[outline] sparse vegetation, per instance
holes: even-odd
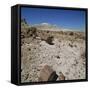
[[[49,31],[46,32],[49,33]]]
[[[71,31],[69,35],[73,36],[75,34],[72,32]]]
[[[29,26],[25,18],[21,19],[21,28],[28,28]]]
[[[37,29],[35,27],[31,27],[32,35],[34,39],[38,36],[37,33]]]

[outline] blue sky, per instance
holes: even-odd
[[[42,8],[44,9],[39,8],[38,10],[38,8],[34,8],[22,7],[21,10],[21,18],[25,18],[28,23],[32,25],[34,24],[47,23],[55,25],[59,27],[65,28],[68,29],[72,29],[82,31],[86,30],[85,29],[85,11],[74,10],[70,10],[56,9],[48,9]]]

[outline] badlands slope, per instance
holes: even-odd
[[[42,64],[46,64],[52,67],[56,72],[59,77],[61,71],[65,77],[65,80],[80,79],[85,79],[85,74],[86,72],[85,67],[86,63],[85,52],[85,37],[84,32],[61,31],[39,30],[38,30],[34,28],[30,29],[31,28],[22,28],[21,31],[21,82],[38,82],[39,80],[39,74],[41,69],[40,66]]]

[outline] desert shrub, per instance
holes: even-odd
[[[53,36],[49,36],[46,40],[47,43],[51,45],[54,45],[53,41],[54,37]]]
[[[36,34],[37,29],[34,27],[29,28],[31,29],[32,33],[32,34]]]
[[[72,32],[71,31],[69,35],[71,35],[71,36],[75,34]]]
[[[49,31],[46,32],[49,33]]]
[[[20,22],[24,22],[26,25],[27,23],[25,18],[24,18],[20,20],[22,21]]]
[[[27,34],[31,33],[30,32],[30,28],[27,29]]]
[[[32,36],[34,39],[37,35],[37,29],[35,27],[32,27],[28,28],[27,32],[27,36],[30,37]]]
[[[26,20],[25,18],[23,19],[21,19],[21,28],[28,28],[29,26],[29,25]]]
[[[33,27],[31,27],[33,38],[37,37],[37,28]]]

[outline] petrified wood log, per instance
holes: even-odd
[[[44,65],[42,69],[40,71],[39,77],[39,81],[56,81],[57,77],[58,77],[56,73],[50,66],[46,65]]]
[[[48,79],[48,81],[56,81],[58,77],[58,76],[54,70]]]
[[[62,72],[58,73],[60,74],[59,79],[60,80],[65,80],[65,77],[63,73]]]

